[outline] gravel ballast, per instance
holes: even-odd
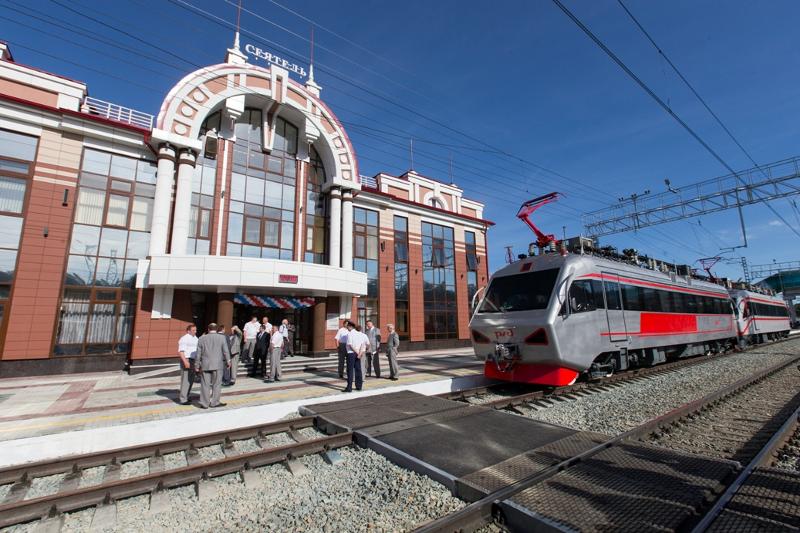
[[[310,471],[295,477],[281,464],[256,469],[263,483],[259,488],[246,487],[235,474],[211,479],[218,493],[209,501],[199,501],[192,485],[169,490],[169,510],[156,514],[149,514],[149,497],[143,496],[118,501],[117,526],[110,531],[159,531],[163,530],[212,531],[299,531],[318,532],[403,531],[412,529],[427,521],[457,510],[466,504],[452,496],[445,487],[426,477],[400,468],[372,451],[350,447],[339,450],[344,461],[330,466],[318,455],[300,458]],[[62,532],[86,531],[90,526],[94,509],[67,514]]]
[[[539,408],[530,404],[517,407],[525,416],[578,430],[591,431],[612,435],[621,433],[688,402],[695,400],[732,383],[758,370],[787,360],[800,352],[800,339],[764,347],[718,359],[711,360],[704,364],[625,383],[621,386],[567,401],[559,401],[549,407]]]

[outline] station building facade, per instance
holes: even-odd
[[[8,46],[0,42],[0,373],[6,375],[112,369],[174,360],[176,342],[188,323],[242,324],[254,314],[278,324],[285,316],[296,326],[294,351],[319,355],[335,348],[333,336],[344,319],[395,325],[406,348],[448,347],[468,343],[472,295],[488,281],[486,232],[492,223],[483,218],[483,204],[463,197],[461,188],[417,174],[360,176],[354,149],[341,123],[322,100],[312,73],[304,84],[290,78],[288,70],[276,65],[256,66],[236,47],[229,50],[225,62],[188,73],[166,96],[157,117],[89,97],[85,84],[14,62]]]

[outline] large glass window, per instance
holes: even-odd
[[[472,310],[474,297],[478,289],[478,261],[476,239],[475,233],[471,231],[465,231],[465,249],[466,261],[467,283],[467,294],[470,310]]]
[[[558,268],[494,278],[491,282],[478,313],[489,313],[510,312],[547,309],[554,286],[559,272]]]
[[[358,313],[359,321],[363,324],[368,319],[378,324],[378,309],[377,305],[379,276],[378,271],[378,212],[357,207],[353,209],[354,231],[354,238],[353,269],[366,273],[368,278],[367,295],[358,299]]]
[[[207,158],[201,153],[196,165],[192,180],[192,201],[187,254],[192,255],[208,255],[210,251],[211,230],[216,181],[216,159]]]
[[[423,284],[423,294],[425,335],[426,339],[438,339],[457,338],[457,312],[455,278],[454,233],[452,228],[430,223],[422,222]]]
[[[315,149],[310,147],[310,160],[308,170],[308,178],[306,184],[306,238],[305,261],[320,264],[326,264],[326,231],[327,219],[326,204],[322,189],[326,178],[321,159]]]
[[[6,329],[6,318],[8,305],[16,270],[17,259],[24,219],[22,215],[28,183],[32,172],[32,162],[35,160],[38,138],[0,130],[0,347],[2,345]]]
[[[156,165],[152,162],[98,151],[86,148],[84,152],[78,187],[77,202],[73,224],[54,355],[129,354],[136,300],[135,282],[138,260],[148,255],[155,186]]]
[[[273,150],[268,154],[263,151],[262,142],[263,117],[261,110],[247,109],[235,126],[234,165],[232,175],[228,236],[227,255],[292,260],[294,247],[296,176],[297,128],[281,118],[277,119]]]
[[[400,338],[406,341],[409,337],[410,323],[409,310],[409,291],[408,236],[408,221],[406,217],[394,216],[394,249],[395,271],[395,328]]]

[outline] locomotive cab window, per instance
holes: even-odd
[[[478,313],[495,313],[546,309],[549,303],[551,294],[560,269],[549,269],[536,272],[532,272],[500,277],[493,279],[487,291]]]
[[[570,309],[572,313],[578,313],[590,311],[605,307],[601,282],[594,280],[575,280],[571,286],[569,292]]]

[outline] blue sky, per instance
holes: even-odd
[[[522,253],[534,236],[513,216],[522,200],[552,191],[565,193],[563,201],[543,209],[536,219],[547,232],[574,234],[581,232],[579,213],[607,206],[616,198],[649,189],[662,192],[666,177],[677,187],[727,172],[667,115],[549,1],[464,2],[280,1],[326,29],[316,28],[316,70],[323,97],[345,123],[359,157],[362,174],[401,173],[409,167],[408,138],[415,137],[415,171],[449,182],[449,159],[453,160],[453,180],[464,188],[466,196],[486,202],[486,217],[498,223],[490,232],[490,268],[502,266],[506,244]],[[169,88],[192,69],[222,61],[233,32],[192,10],[192,6],[230,23],[235,20],[236,8],[224,0],[29,0],[22,2],[0,1],[0,39],[9,41],[17,61],[88,82],[90,95],[155,114]],[[796,51],[796,22],[800,17],[800,4],[786,0],[769,2],[676,0],[660,2],[629,0],[625,3],[760,165],[796,155],[800,94],[800,56]],[[637,73],[736,170],[751,165],[628,19],[617,1],[582,2],[566,0],[565,4]],[[689,264],[742,242],[737,214],[731,211],[602,239],[603,243],[634,248],[650,255]],[[242,44],[251,43],[306,65],[310,23],[267,0],[244,0]],[[752,264],[797,260],[800,239],[762,205],[744,208],[750,247],[741,251]],[[772,204],[789,223],[800,227],[800,216],[785,199]],[[739,264],[718,265],[717,274],[741,277]],[[66,8],[90,14],[92,21]]]

